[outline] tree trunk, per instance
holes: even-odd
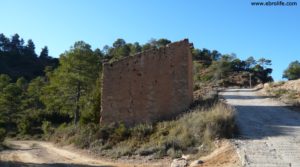
[[[74,124],[76,127],[79,120],[80,109],[79,102],[81,94],[80,95],[80,91],[81,87],[79,82],[77,85],[77,89],[76,102],[76,107],[74,115]]]

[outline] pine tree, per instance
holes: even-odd
[[[60,60],[60,65],[55,71],[50,74],[50,84],[44,89],[46,94],[43,98],[44,103],[45,103],[48,110],[57,111],[68,114],[73,118],[75,126],[78,123],[83,107],[82,103],[85,103],[86,98],[93,90],[97,80],[100,74],[100,57],[91,50],[91,46],[82,41],[80,41],[75,43],[73,47],[68,51],[61,55]]]
[[[49,55],[48,51],[49,53],[48,48],[46,45],[43,49],[42,47],[42,50],[40,54],[39,58],[44,59],[50,58],[49,57],[48,53]]]
[[[34,42],[30,39],[29,39],[26,46],[26,50],[28,51],[28,54],[35,55],[36,57],[35,50],[35,46]]]

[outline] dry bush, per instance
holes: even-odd
[[[178,120],[159,123],[155,132],[151,137],[148,143],[143,144],[148,145],[148,149],[154,147],[165,148],[163,150],[166,154],[171,153],[175,151],[182,153],[196,150],[192,148],[194,148],[203,145],[205,146],[205,150],[209,152],[212,148],[213,144],[212,143],[215,139],[220,138],[227,138],[232,137],[235,129],[235,124],[234,117],[235,113],[233,109],[225,104],[219,103],[208,109],[200,109],[198,108],[187,113],[183,115]]]
[[[216,103],[210,107],[206,106],[205,108],[197,107],[182,115],[175,120],[160,122],[152,125],[146,124],[141,124],[131,128],[128,128],[121,123],[101,127],[95,124],[91,124],[77,128],[67,126],[58,128],[54,134],[53,133],[54,138],[59,139],[65,143],[72,143],[81,148],[88,148],[95,153],[115,158],[122,156],[130,156],[135,155],[146,156],[151,155],[155,158],[159,158],[167,155],[174,158],[179,157],[184,153],[199,154],[210,152],[213,148],[213,142],[215,139],[232,137],[235,129],[235,123],[234,118],[235,114],[234,109],[223,103]]]

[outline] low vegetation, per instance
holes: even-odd
[[[0,151],[1,151],[3,147],[3,143],[6,135],[6,132],[4,128],[0,128]]]
[[[0,128],[0,147],[5,138],[5,134],[6,132],[4,128]]]
[[[283,78],[285,78],[289,80],[287,81],[282,81],[274,83],[269,83],[265,89],[265,92],[269,95],[273,96],[290,105],[291,105],[292,109],[297,109],[295,110],[299,111],[300,103],[300,86],[299,88],[300,82],[300,65],[299,61],[294,61],[289,64],[289,65],[283,74]]]
[[[210,152],[214,147],[214,141],[217,139],[233,137],[232,136],[235,129],[234,114],[234,110],[225,104],[221,103],[217,103],[207,108],[205,108],[198,106],[174,120],[160,122],[152,124],[142,124],[129,128],[121,123],[115,123],[105,126],[100,127],[96,124],[89,124],[76,128],[73,126],[62,125],[54,130],[52,127],[46,128],[45,134],[49,134],[48,138],[59,143],[66,144],[73,143],[80,148],[85,148],[89,149],[95,153],[100,155],[118,158],[122,156],[151,156],[154,158],[160,158],[164,156],[170,156],[174,158],[179,157],[183,154],[192,154],[196,157]]]
[[[278,82],[265,84],[264,91],[267,95],[275,97],[284,102],[292,106],[299,107],[300,105],[300,88],[296,89],[293,89],[292,83],[289,83],[292,81],[283,82],[285,81],[282,81]],[[295,81],[294,85],[295,84],[298,84],[295,82],[299,82],[300,84],[300,81]]]

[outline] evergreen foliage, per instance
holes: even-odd
[[[167,45],[172,42],[167,39],[153,39],[143,45],[136,43],[128,43],[123,39],[118,39],[110,46],[105,46],[102,50],[98,49],[92,50],[90,45],[82,41],[75,42],[73,46],[67,51],[60,55],[59,59],[53,58],[49,55],[49,51],[47,45],[43,48],[39,55],[36,54],[34,41],[30,40],[25,44],[23,39],[17,34],[13,35],[11,38],[7,38],[4,34],[0,34],[0,144],[5,135],[15,136],[43,134],[48,137],[55,133],[55,129],[69,129],[70,134],[63,134],[71,136],[78,132],[88,135],[86,130],[80,128],[87,127],[91,124],[98,125],[100,117],[101,104],[101,77],[102,63],[115,61],[134,55],[139,52],[149,49],[159,48]],[[222,82],[234,72],[248,72],[253,74],[255,80],[262,82],[266,82],[272,80],[270,76],[272,69],[266,67],[272,62],[263,58],[257,61],[252,57],[244,61],[237,58],[233,55],[223,55],[215,50],[211,51],[207,49],[193,49],[193,58],[196,65],[195,76],[200,82]],[[102,131],[98,133],[105,141],[107,134],[111,138],[118,140],[129,137],[129,133],[125,126],[121,124],[110,133],[109,128],[101,127]],[[153,133],[153,127],[151,125],[144,127],[137,127],[131,131],[137,136],[133,136],[141,139]]]
[[[35,44],[30,38],[25,46],[24,41],[18,34],[13,35],[11,38],[7,38],[4,34],[0,34],[0,74],[6,74],[10,76],[14,80],[19,79],[17,78],[23,77],[30,80],[38,76],[44,76],[44,67],[49,66],[57,67],[58,63],[57,59],[49,57],[41,56],[39,58],[35,52]],[[43,51],[45,52],[43,48]]]
[[[286,70],[284,71],[283,78],[285,78],[289,80],[293,80],[298,79],[300,78],[300,62],[298,61],[295,61],[291,62]]]

